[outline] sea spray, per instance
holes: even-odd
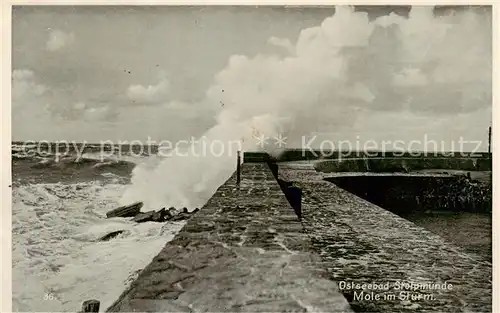
[[[123,204],[138,201],[144,201],[143,211],[172,206],[180,208],[184,207],[193,208],[202,206],[219,186],[235,171],[235,164],[237,156],[237,151],[262,150],[267,146],[256,144],[256,129],[270,137],[279,128],[275,122],[269,115],[257,116],[245,121],[237,121],[222,113],[219,117],[220,123],[211,129],[189,147],[178,147],[171,152],[168,157],[153,170],[138,166],[134,171],[130,188],[125,192],[121,200]]]
[[[483,110],[487,115],[491,102],[491,13],[471,9],[435,17],[432,6],[413,7],[407,18],[393,13],[373,19],[363,12],[355,12],[353,7],[337,6],[334,15],[326,19],[318,26],[302,30],[294,46],[288,39],[272,38],[270,44],[287,42],[284,54],[259,54],[252,58],[242,55],[231,56],[227,66],[217,74],[201,105],[219,108],[216,125],[205,133],[206,143],[224,142],[226,148],[229,141],[239,140],[243,150],[263,150],[262,138],[271,139],[278,134],[287,138],[287,147],[296,147],[303,137],[313,132],[328,132],[331,140],[354,140],[358,134],[354,130],[368,131],[368,142],[388,127],[387,119],[377,122],[377,112],[398,112],[397,116],[410,117],[399,124],[406,130],[397,129],[398,139],[404,140],[428,133],[445,123],[446,112],[469,112]],[[202,156],[203,143],[195,143],[186,157],[186,149],[175,148],[172,155],[152,171],[138,167],[134,173],[131,185],[121,202],[145,201],[145,209],[155,209],[165,206],[201,206],[215,190],[234,170],[235,152],[226,151],[220,155],[210,150]],[[439,119],[436,123],[425,122],[428,114]],[[449,127],[457,127],[455,122]]]

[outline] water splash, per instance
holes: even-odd
[[[352,130],[373,121],[375,112],[400,112],[404,116],[432,116],[436,119],[451,112],[467,113],[482,110],[487,113],[491,108],[491,13],[469,10],[444,16],[433,16],[433,7],[413,7],[408,18],[392,14],[371,20],[367,13],[357,12],[351,7],[338,6],[334,15],[324,20],[321,25],[303,30],[294,46],[289,40],[272,37],[269,42],[282,46],[286,41],[286,56],[260,54],[252,58],[241,55],[232,56],[224,69],[216,75],[213,84],[207,91],[203,105],[220,108],[216,116],[217,124],[203,135],[204,143],[193,144],[191,152],[185,153],[180,149],[174,149],[172,155],[152,171],[139,167],[134,173],[131,186],[122,199],[123,204],[141,200],[152,209],[167,206],[193,207],[202,205],[235,169],[235,152],[230,143],[237,141],[243,151],[264,149],[256,139],[255,131],[270,138],[279,134],[288,137],[287,147],[299,145],[303,136],[314,131],[328,131],[336,139],[352,139]],[[433,123],[413,130],[411,136],[432,131]],[[220,146],[223,154],[204,149],[208,146]],[[385,121],[376,128],[390,129],[390,125]],[[391,132],[403,133],[400,128]],[[443,125],[441,119],[435,124]]]

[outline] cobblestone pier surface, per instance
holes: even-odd
[[[478,255],[466,253],[463,249],[446,242],[440,237],[386,210],[356,196],[323,179],[323,175],[318,173],[310,166],[287,164],[279,164],[279,177],[302,189],[302,223],[315,251],[320,254],[332,281],[365,284],[364,290],[341,290],[350,302],[353,310],[363,312],[491,312],[492,292],[492,264]],[[443,286],[444,282],[449,286],[445,289],[428,289],[429,284],[439,284]],[[380,286],[389,286],[388,290],[374,290],[374,283]],[[409,286],[403,283],[426,284]]]
[[[338,288],[338,283],[332,280],[325,267],[325,262],[314,252],[311,241],[267,165],[263,163],[243,163],[241,184],[237,188],[235,174],[219,188],[203,208],[190,219],[178,235],[166,245],[131,285],[107,311],[111,312],[331,312],[352,312],[347,301]],[[365,262],[362,255],[359,262]],[[345,238],[342,242],[353,240]]]

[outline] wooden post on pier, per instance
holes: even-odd
[[[237,182],[236,180],[237,185],[240,185],[241,175],[241,151],[238,150],[237,153],[237,178],[236,176]]]
[[[93,300],[87,300],[83,302],[81,312],[85,313],[86,312],[90,312],[94,313],[95,312],[99,312],[100,305],[100,301],[92,299]]]
[[[491,138],[492,132],[492,128],[490,125],[489,129],[488,140],[488,153],[491,153]]]

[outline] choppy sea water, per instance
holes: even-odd
[[[465,212],[451,212],[443,210],[429,213],[418,213],[410,214],[403,217],[416,224],[442,237],[446,240],[456,245],[464,248],[467,252],[480,255],[491,262],[492,258],[492,214]]]
[[[123,218],[106,219],[106,212],[117,207],[130,179],[130,157],[125,164],[109,160],[80,161],[77,165],[72,161],[53,163],[49,157],[31,157],[15,156],[13,161],[12,250],[13,264],[13,311],[74,312],[79,310],[84,300],[97,299],[101,301],[101,311],[110,306],[137,275],[182,227],[185,222],[163,223],[146,222],[138,224]],[[109,241],[99,242],[100,237],[114,230],[126,230],[121,235]],[[145,162],[151,158],[134,159],[136,163]],[[86,155],[85,160],[92,160],[92,155]]]

